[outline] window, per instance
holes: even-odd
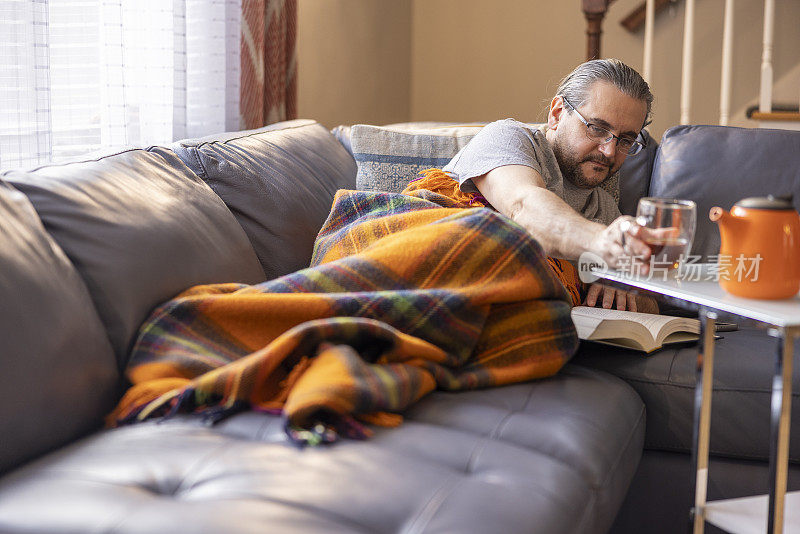
[[[239,63],[241,0],[0,0],[0,169],[25,168],[52,161],[132,146],[169,143],[178,139],[239,129]]]

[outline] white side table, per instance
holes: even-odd
[[[794,338],[800,335],[800,293],[789,299],[776,301],[739,298],[726,293],[717,283],[715,266],[710,264],[696,264],[666,275],[662,272],[640,277],[621,271],[593,271],[597,276],[612,284],[643,289],[667,297],[669,301],[698,311],[701,324],[701,333],[696,371],[693,453],[695,480],[693,519],[693,533],[703,533],[705,521],[733,533],[762,533],[777,534],[792,532],[800,533],[800,492],[786,493],[789,437],[790,432],[793,347]],[[777,360],[773,379],[771,409],[771,443],[769,463],[770,494],[766,495],[706,502],[710,423],[714,352],[714,324],[720,312],[750,319],[768,329],[769,334],[778,338]]]

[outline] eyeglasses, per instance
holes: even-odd
[[[586,126],[586,134],[589,139],[601,145],[605,144],[616,139],[616,145],[621,151],[626,151],[628,155],[633,155],[637,154],[644,148],[645,144],[644,140],[639,133],[636,139],[628,137],[620,137],[613,134],[607,129],[588,122],[566,98],[562,96],[564,103],[575,112],[578,117]]]

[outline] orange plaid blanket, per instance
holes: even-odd
[[[571,298],[549,266],[540,246],[522,228],[490,209],[465,209],[463,200],[425,189],[414,184],[402,194],[337,191],[330,215],[317,238],[311,267],[259,285],[223,284],[193,287],[155,310],[141,328],[126,374],[133,384],[109,418],[116,425],[179,412],[195,412],[214,420],[245,408],[284,414],[288,435],[300,444],[332,441],[339,434],[355,437],[368,436],[369,430],[355,420],[398,425],[401,411],[434,389],[453,391],[502,385],[556,374],[579,345],[570,316]]]

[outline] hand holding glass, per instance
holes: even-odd
[[[686,257],[691,249],[696,223],[696,204],[689,200],[646,197],[639,200],[636,221],[639,225],[649,229],[660,230],[644,237],[645,243],[650,247],[652,256],[651,265],[655,267],[665,267],[673,270],[679,266],[679,260]]]

